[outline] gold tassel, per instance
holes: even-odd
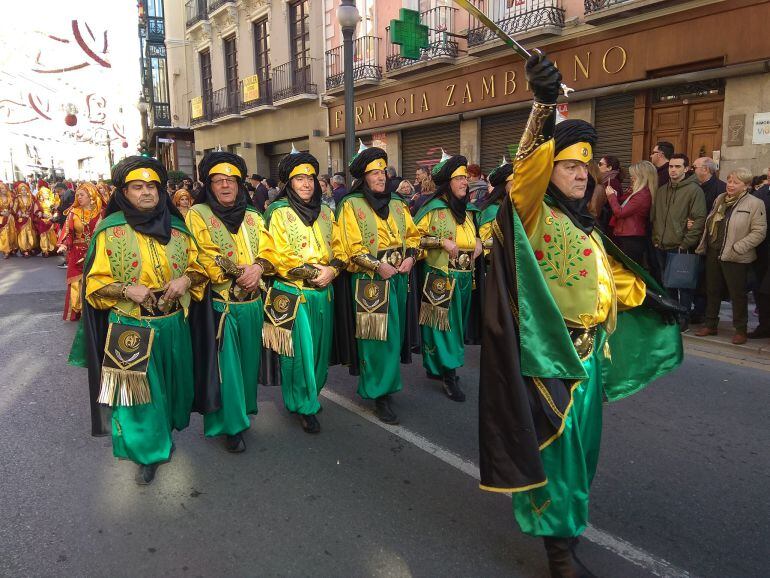
[[[97,399],[98,403],[113,406],[117,405],[124,406],[129,406],[146,404],[151,402],[150,388],[146,373],[123,370],[103,366],[100,391]]]
[[[382,341],[387,341],[388,317],[388,313],[376,313],[356,312],[356,332],[355,337],[359,339],[368,339]]]
[[[610,347],[608,340],[605,340],[605,342],[603,348],[603,353],[605,358],[612,362],[612,359]]]
[[[294,352],[292,335],[292,331],[284,328],[277,327],[269,322],[265,321],[262,332],[263,344],[265,347],[274,351],[281,355],[292,357],[294,356]]]
[[[430,303],[423,301],[421,305],[418,324],[433,327],[441,331],[450,331],[449,314],[448,309],[443,307],[435,306]]]

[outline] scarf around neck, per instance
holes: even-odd
[[[719,204],[713,212],[708,225],[709,238],[712,243],[716,241],[718,236],[718,223],[725,219],[728,210],[735,206],[749,191],[745,189],[742,193],[734,197],[730,197],[726,192]]]

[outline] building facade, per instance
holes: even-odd
[[[770,2],[752,0],[475,0],[475,4],[503,29],[527,47],[544,49],[561,69],[565,83],[576,90],[560,108],[563,115],[593,121],[599,133],[597,155],[613,154],[624,164],[647,158],[657,140],[666,140],[691,157],[714,156],[723,170],[745,165],[758,175],[770,165],[770,145],[763,143],[763,113],[770,113],[770,46],[765,28]],[[404,0],[403,4],[387,0],[357,0],[362,17],[355,43],[355,122],[357,135],[386,149],[399,174],[412,178],[417,165],[433,165],[441,156],[441,149],[465,155],[487,172],[511,155],[524,126],[532,96],[525,81],[523,60],[469,14],[449,0]],[[337,26],[329,26],[340,0],[326,0],[325,103],[327,107],[331,164],[334,171],[341,168],[344,120],[341,37]],[[418,59],[405,58],[390,36],[392,20],[400,18],[399,8],[415,10],[428,32]]]
[[[166,19],[176,38],[184,38],[184,42],[169,50],[169,64],[171,73],[172,113],[179,116],[181,124],[191,126],[195,135],[195,159],[197,163],[205,152],[219,148],[239,154],[245,159],[250,172],[276,178],[279,159],[291,150],[292,144],[299,150],[309,151],[317,157],[323,170],[328,163],[327,114],[320,101],[320,89],[324,81],[323,58],[323,11],[321,2],[305,0],[272,3],[258,0],[165,0]]]
[[[182,125],[178,114],[172,112],[169,82],[169,51],[179,43],[179,35],[173,35],[178,30],[167,30],[163,0],[140,0],[139,8],[140,68],[141,72],[142,92],[140,102],[140,111],[142,118],[142,141],[140,151],[156,156],[169,171],[180,171],[188,175],[192,174],[194,161],[193,132],[188,126]],[[173,33],[167,37],[167,32]]]

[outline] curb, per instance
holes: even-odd
[[[741,345],[737,345],[733,344],[729,341],[715,337],[698,337],[692,334],[684,333],[682,335],[684,342],[694,345],[708,346],[710,349],[717,348],[759,357],[770,359],[770,340],[765,339],[755,340],[753,344],[751,339],[747,344]]]

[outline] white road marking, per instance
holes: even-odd
[[[321,396],[366,420],[388,431],[478,481],[481,476],[477,465],[434,443],[426,438],[399,425],[388,425],[378,420],[372,412],[330,389],[326,388],[321,392]],[[675,566],[671,563],[606,532],[589,525],[582,537],[610,551],[628,561],[662,578],[691,578],[690,573]]]

